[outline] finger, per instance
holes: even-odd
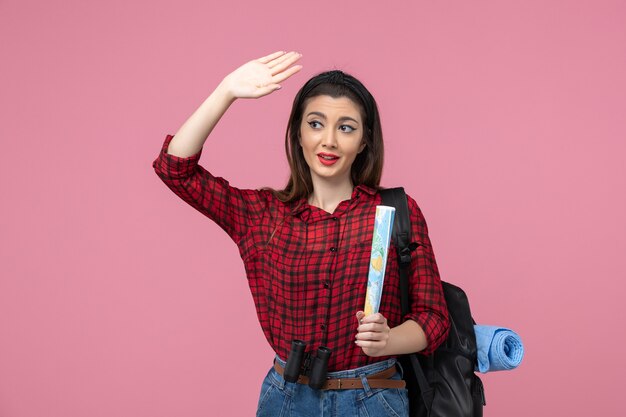
[[[296,65],[279,74],[272,77],[272,81],[275,83],[279,83],[285,80],[301,70],[302,69],[302,65]]]
[[[362,348],[367,348],[371,349],[376,348],[380,349],[380,348],[384,347],[384,346],[383,342],[379,341],[358,340],[354,343]]]
[[[266,65],[270,68],[272,68],[290,58],[298,55],[295,51],[291,51],[275,58],[269,61],[268,61]]]
[[[378,323],[366,323],[368,324],[364,324],[360,325],[357,329],[357,332],[386,332],[388,328],[386,325]]]
[[[356,340],[367,341],[365,340],[374,341],[381,341],[386,339],[385,334],[380,332],[361,332],[356,335]]]
[[[383,315],[379,313],[375,313],[370,315],[363,318],[363,323],[385,323],[386,319]]]
[[[257,59],[257,61],[264,64],[286,53],[283,51],[278,51],[271,54]]]
[[[362,323],[361,325],[357,327],[357,332],[361,332],[374,331],[378,328],[376,327],[381,325],[380,324],[372,323]]]
[[[301,58],[301,54],[296,54],[287,58],[273,66],[269,67],[271,68],[271,74],[274,75],[278,74],[286,69],[296,62]]]
[[[364,316],[365,315],[363,311],[359,311],[356,313],[356,317],[359,325],[363,324],[361,322],[361,321]],[[357,329],[358,331],[358,328]]]
[[[282,87],[278,84],[270,84],[265,86],[257,88],[256,97],[261,97],[269,94],[281,88]]]
[[[287,60],[295,56],[300,56],[296,52],[292,51],[276,58],[270,61],[266,64],[269,68],[273,68],[278,65]]]

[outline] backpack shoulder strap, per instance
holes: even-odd
[[[406,315],[410,310],[409,287],[408,277],[410,268],[411,258],[411,252],[417,248],[417,244],[411,241],[411,229],[409,212],[406,194],[402,187],[386,189],[381,190],[382,204],[393,207],[396,209],[392,231],[392,239],[396,246],[398,254],[398,261],[400,269],[400,284],[402,315]]]
[[[392,232],[392,239],[397,247],[400,281],[400,287],[402,311],[402,316],[406,315],[410,310],[409,283],[409,278],[411,259],[411,252],[417,248],[418,244],[411,241],[411,229],[410,218],[406,193],[402,187],[395,187],[397,188],[384,189],[380,191],[383,205],[395,207],[396,211],[394,218],[394,224]],[[420,390],[421,396],[429,414],[432,406],[434,391],[428,382],[421,366],[415,354],[411,354],[410,359]]]

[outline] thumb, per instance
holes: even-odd
[[[257,93],[259,97],[262,97],[282,88],[279,84],[269,84],[258,89]]]
[[[364,316],[365,318],[365,313],[363,311],[359,311],[356,313],[356,317],[359,323],[360,325],[362,320]]]

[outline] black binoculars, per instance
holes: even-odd
[[[301,374],[309,376],[309,387],[316,389],[320,389],[326,381],[328,360],[331,356],[332,350],[324,346],[320,346],[315,356],[305,352],[306,344],[302,341],[297,339],[292,341],[292,346],[284,370],[284,379],[289,382],[296,382]]]

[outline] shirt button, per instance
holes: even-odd
[[[336,217],[332,217],[332,220],[336,221],[339,219]]]
[[[332,252],[336,252],[337,250],[337,248],[335,247],[331,247],[330,250]]]
[[[320,326],[322,330],[325,330],[326,329],[326,325],[324,324],[323,324]]]
[[[328,289],[329,287],[329,282],[327,281],[326,280],[323,284],[324,288]]]

